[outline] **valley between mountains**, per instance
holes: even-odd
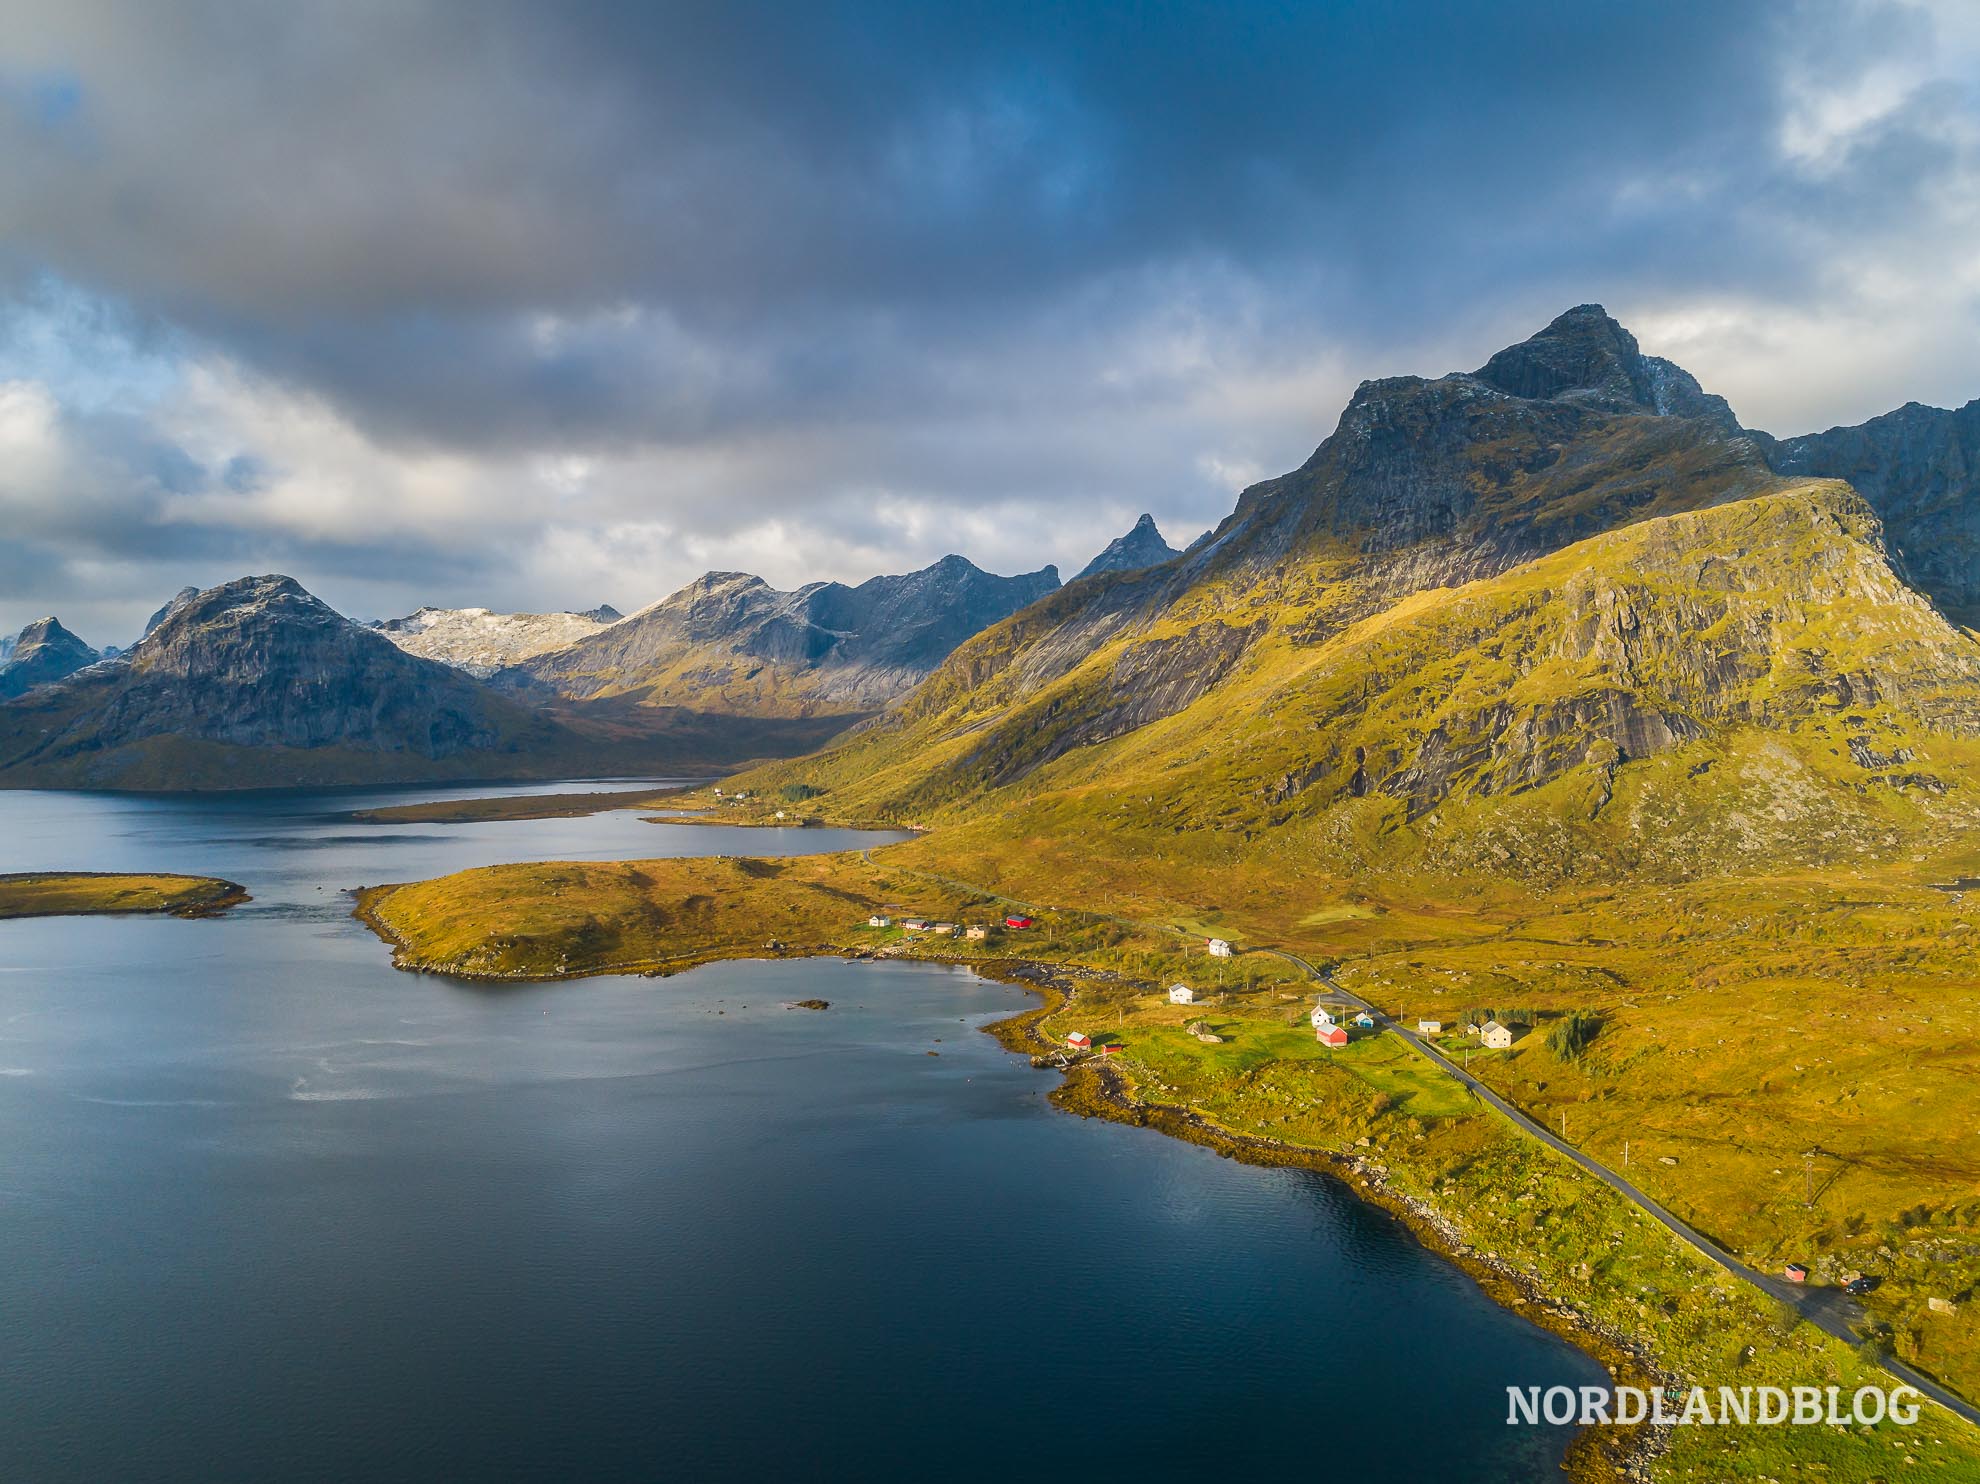
[[[1366,382],[1302,468],[1245,490],[1220,526],[1178,552],[1148,522],[1064,586],[1055,569],[997,578],[954,556],[918,574],[780,592],[747,574],[715,573],[641,612],[349,622],[282,577],[180,596],[128,652],[86,661],[49,629],[20,641],[38,676],[0,708],[0,781],[14,786],[177,787],[284,781],[711,774],[710,784],[645,806],[768,826],[806,821],[915,829],[918,838],[868,855],[503,866],[365,891],[359,908],[405,967],[489,979],[673,972],[713,958],[800,953],[940,957],[1034,984],[1045,1003],[1000,1033],[1067,1075],[1060,1101],[1274,1162],[1314,1162],[1355,1180],[1494,1287],[1626,1372],[1666,1383],[1867,1385],[1888,1356],[1980,1398],[1980,1089],[1980,835],[1980,468],[1974,412],[1909,407],[1854,429],[1776,440],[1587,304],[1467,373]],[[1319,987],[1273,950],[1291,952],[1456,1055],[1504,1098],[1760,1271],[1804,1263],[1818,1288],[1863,1278],[1854,1349],[1708,1264],[1594,1178],[1527,1138],[1380,1027],[1328,1046],[1308,1021]],[[1574,1462],[1581,1477],[1897,1477],[1889,1436],[1859,1429],[1594,1429]],[[1980,1431],[1936,1411],[1904,1443],[1954,1477],[1980,1477]],[[978,938],[903,931],[908,917],[983,927]]]

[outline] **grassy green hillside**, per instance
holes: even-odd
[[[1342,875],[1509,873],[1529,882],[1705,872],[1743,861],[1803,865],[1887,852],[1897,840],[1944,840],[1973,819],[1972,769],[1980,759],[1980,649],[1895,577],[1872,515],[1845,485],[1820,482],[1692,511],[1639,520],[1478,582],[1420,591],[1316,641],[1309,637],[1336,584],[1313,572],[1307,601],[1286,600],[1296,582],[1194,598],[1102,646],[1068,672],[1028,691],[1010,681],[1022,655],[1025,615],[964,648],[900,716],[814,758],[770,766],[742,780],[761,794],[799,783],[824,791],[806,806],[831,817],[958,826],[993,820],[1005,835],[1076,837],[1082,851],[1272,862],[1289,854],[1321,858]],[[1203,686],[1189,704],[1116,736],[1093,720],[1137,707],[1164,678]]]

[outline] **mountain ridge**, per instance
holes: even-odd
[[[1636,832],[1610,804],[1629,793],[1638,820],[1673,811],[1725,846],[1725,857],[1831,846],[1759,825],[1728,841],[1722,820],[1765,818],[1741,802],[1767,792],[1734,753],[1773,746],[1839,841],[1866,842],[1880,814],[1927,833],[1972,809],[1980,651],[1903,579],[1872,501],[1840,481],[1787,476],[1767,460],[1771,445],[1677,367],[1648,356],[1597,306],[1579,306],[1474,372],[1362,383],[1332,433],[1298,471],[1248,488],[1208,545],[1161,570],[1071,587],[968,642],[892,713],[819,757],[773,765],[753,775],[764,788],[802,781],[847,817],[1039,836],[1045,821],[1088,844],[1110,832],[1139,850],[1174,850],[1198,834],[1245,855],[1287,827],[1368,870],[1434,861],[1438,870],[1626,871]],[[1538,807],[1550,824],[1501,861],[1493,835]],[[1820,615],[1796,592],[1828,569],[1851,574]],[[1697,775],[1667,779],[1662,760],[1691,753]],[[1481,628],[1458,622],[1482,602],[1502,618]],[[1881,632],[1904,640],[1882,657],[1860,640]],[[1557,828],[1564,813],[1602,820],[1599,829]],[[1646,587],[1627,563],[1650,563],[1664,585]],[[1241,759],[1270,757],[1270,777],[1255,777]],[[1804,567],[1786,567],[1768,541],[1799,553]],[[1518,652],[1547,656],[1537,681]]]

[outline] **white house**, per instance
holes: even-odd
[[[1210,956],[1220,958],[1228,958],[1232,956],[1232,948],[1228,941],[1218,938],[1209,938],[1207,942],[1207,950]]]
[[[1443,1028],[1441,1020],[1429,1019],[1420,1019],[1417,1023],[1417,1033],[1427,1035],[1437,1035],[1442,1033]]]
[[[886,928],[891,926],[891,918],[885,915],[875,914],[868,917],[867,926],[874,928]]]
[[[1512,1047],[1514,1036],[1510,1029],[1495,1020],[1490,1020],[1482,1027],[1480,1032],[1482,1043],[1485,1047],[1495,1049],[1506,1049]]]
[[[1186,1005],[1195,1003],[1195,994],[1193,989],[1187,986],[1179,984],[1169,988],[1168,997],[1170,1003],[1178,1005]]]
[[[1324,1005],[1316,1005],[1311,1014],[1311,1022],[1316,1031],[1326,1029],[1335,1025],[1336,1019],[1333,1013]]]

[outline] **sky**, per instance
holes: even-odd
[[[353,617],[389,617],[425,604],[535,610],[646,605],[707,569],[751,570],[782,586],[908,570],[957,551],[992,571],[1075,570],[1147,510],[1178,546],[1224,516],[1243,485],[1301,464],[1364,377],[1473,368],[1573,304],[1596,301],[1757,426],[1782,435],[1862,420],[1910,400],[1957,406],[1980,393],[1980,6],[1903,0],[1754,3],[995,3],[291,0],[283,5],[12,0],[0,42],[0,629],[54,612],[92,644],[127,644],[170,593],[252,572],[285,571]]]

